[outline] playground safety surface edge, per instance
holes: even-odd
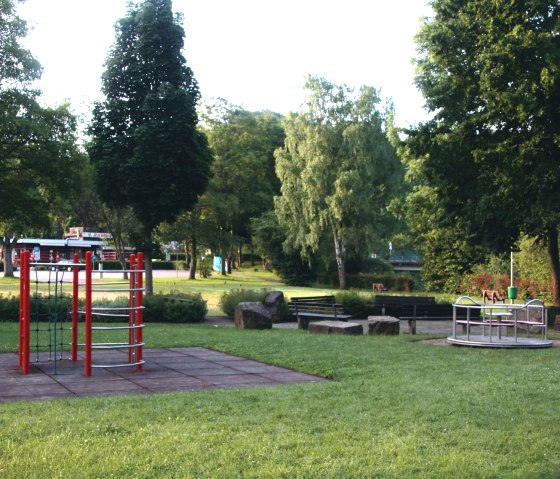
[[[94,367],[90,378],[84,375],[83,355],[78,357],[78,362],[68,359],[48,360],[48,353],[40,353],[38,362],[32,362],[28,376],[22,373],[16,353],[0,354],[0,403],[22,400],[43,400],[92,396],[106,396],[240,388],[260,386],[268,386],[327,381],[320,377],[201,347],[181,348],[144,349],[143,356],[146,362],[140,372],[133,366],[117,368]],[[128,352],[119,350],[95,352],[94,364],[121,364],[127,362]],[[32,361],[37,359],[37,355],[32,355]]]

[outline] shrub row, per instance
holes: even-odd
[[[175,261],[154,260],[152,263],[153,270],[175,270],[177,267]],[[121,262],[114,260],[104,260],[103,263],[103,270],[113,271],[122,269]],[[185,269],[187,264],[183,261],[179,261],[179,269]]]
[[[194,323],[204,321],[207,311],[207,304],[199,294],[185,294],[173,293],[169,295],[158,294],[144,297],[144,304],[145,308],[143,317],[145,323],[165,322],[174,323]],[[61,319],[67,320],[70,314],[72,304],[70,296],[58,298],[56,302],[46,297],[41,296],[36,298],[31,298],[31,317],[34,321],[36,317],[41,321],[47,321],[50,315],[56,311]],[[19,322],[19,297],[13,296],[0,296],[0,322]],[[113,299],[102,299],[94,302],[93,307],[108,307],[112,308],[127,307],[129,298],[121,297]],[[121,322],[123,318],[116,318],[101,316],[95,318],[95,322]]]
[[[505,274],[492,274],[485,271],[480,273],[475,273],[466,277],[461,284],[461,290],[474,297],[479,297],[483,290],[498,290],[502,295],[507,295],[507,290],[510,285],[510,276]],[[552,292],[550,282],[540,282],[523,278],[515,278],[514,285],[518,287],[518,298],[522,300],[527,300],[537,298],[547,301],[552,301]]]

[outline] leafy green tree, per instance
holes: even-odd
[[[19,42],[27,33],[26,23],[16,15],[14,3],[8,0],[2,0],[0,4],[0,172],[2,183],[0,190],[0,242],[4,256],[4,276],[13,276],[12,252],[16,239],[22,234],[36,234],[49,229],[51,217],[60,217],[62,213],[80,195],[82,174],[87,165],[87,158],[77,147],[77,122],[66,104],[55,108],[44,108],[39,103],[40,92],[30,89],[31,82],[41,77],[41,68],[30,52],[22,47]]]
[[[223,100],[208,106],[206,113],[202,116],[211,148],[214,154],[214,161],[212,167],[212,179],[202,201],[204,205],[203,219],[214,222],[216,239],[218,239],[220,253],[224,258],[232,256],[232,249],[237,245],[237,261],[241,260],[241,244],[250,242],[251,234],[251,219],[273,208],[273,196],[279,192],[279,181],[275,173],[274,150],[283,144],[284,134],[280,123],[281,119],[279,115],[271,112],[249,112],[230,104]]]
[[[189,268],[189,279],[195,280],[199,263],[198,259],[204,256],[207,249],[214,247],[216,238],[214,224],[209,221],[204,217],[205,211],[205,194],[201,199],[193,209],[180,215],[173,223],[164,223],[159,226],[157,230],[157,236],[162,242],[167,243],[173,241],[177,241],[186,246],[186,255]]]
[[[477,242],[499,251],[508,251],[521,232],[544,239],[547,244],[555,304],[560,304],[560,262],[558,252],[558,231],[560,223],[560,103],[560,6],[556,0],[493,1],[479,0],[436,0],[431,4],[435,15],[426,21],[418,36],[417,83],[425,97],[427,107],[436,113],[434,118],[411,131],[407,144],[408,152],[417,159],[414,167],[422,181],[434,189],[438,204],[445,212],[443,223],[453,223]]]
[[[394,221],[387,208],[402,175],[401,165],[386,135],[386,116],[378,110],[380,100],[374,88],[364,86],[355,94],[349,87],[335,85],[321,78],[308,77],[305,86],[310,93],[306,111],[288,115],[283,123],[286,133],[285,146],[276,152],[277,174],[281,182],[281,195],[276,198],[275,207],[281,226],[287,230],[287,243],[299,249],[302,256],[309,258],[314,254],[322,256],[327,263],[330,258],[336,258],[340,287],[346,288],[345,261],[348,253],[368,253],[390,237]]]
[[[281,278],[288,284],[293,285],[307,285],[313,282],[316,276],[307,261],[303,261],[299,252],[294,250],[288,251],[283,247],[286,240],[286,230],[279,225],[277,217],[273,209],[256,218],[252,219],[253,242],[254,242],[258,252],[263,257],[263,265],[276,271]]]
[[[182,53],[184,36],[180,15],[173,16],[171,0],[145,0],[139,4],[130,4],[127,16],[117,21],[115,42],[108,55],[101,86],[106,99],[94,108],[91,130],[92,140],[87,150],[96,168],[97,188],[101,197],[109,206],[117,208],[131,207],[142,226],[144,247],[146,255],[146,289],[149,294],[153,292],[151,261],[152,232],[161,222],[174,220],[179,214],[192,208],[205,189],[209,180],[211,157],[205,136],[196,129],[198,119],[195,106],[199,98],[198,86]]]

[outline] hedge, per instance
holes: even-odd
[[[171,261],[153,260],[152,263],[152,268],[155,270],[175,270],[177,267],[175,261]],[[103,270],[111,271],[118,270],[122,270],[122,266],[120,262],[115,260],[106,260],[102,262],[102,266]],[[179,261],[179,269],[185,269],[185,261]],[[96,269],[98,269],[98,265],[96,265]]]
[[[165,322],[176,323],[190,323],[203,322],[207,313],[207,304],[200,294],[185,294],[173,293],[169,295],[158,294],[151,296],[144,296],[144,304],[145,308],[143,317],[145,323]],[[19,322],[19,297],[11,295],[7,296],[0,295],[0,322]],[[48,321],[50,312],[52,312],[55,305],[53,301],[43,296],[31,299],[31,318],[33,322],[38,314],[39,321]],[[72,300],[68,295],[57,299],[56,310],[62,320],[69,320]],[[129,298],[123,296],[115,299],[103,299],[94,301],[93,307],[127,307]],[[93,318],[95,322],[122,322],[122,318],[115,318],[102,316]],[[80,321],[84,321],[83,315],[80,315]],[[83,301],[80,301],[80,306],[83,307]]]

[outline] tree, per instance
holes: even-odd
[[[146,0],[137,5],[130,4],[127,16],[116,24],[116,41],[108,55],[101,86],[106,99],[95,106],[90,130],[92,137],[88,150],[96,169],[97,189],[103,200],[111,207],[131,207],[141,224],[143,235],[142,247],[146,255],[146,288],[148,295],[153,292],[151,261],[153,229],[162,222],[174,220],[179,214],[192,208],[207,186],[211,156],[205,136],[196,129],[198,120],[195,107],[199,97],[198,86],[183,55],[184,31],[181,25],[181,17],[172,15],[172,0]]]
[[[55,108],[43,108],[38,101],[41,92],[29,89],[31,82],[41,77],[41,67],[28,50],[22,48],[18,41],[27,34],[26,23],[16,15],[13,1],[3,0],[0,5],[0,173],[3,183],[0,192],[0,242],[4,256],[4,276],[13,276],[12,251],[18,235],[43,231],[49,228],[50,219],[80,195],[82,172],[86,169],[87,159],[77,146],[77,122],[66,104]]]
[[[275,173],[274,150],[283,144],[284,137],[280,115],[270,112],[250,112],[220,100],[207,108],[207,112],[202,116],[211,148],[214,154],[214,161],[212,167],[212,178],[203,200],[205,206],[203,216],[207,220],[214,221],[216,234],[219,240],[221,254],[224,258],[233,256],[232,249],[237,245],[237,261],[241,261],[241,244],[250,242],[251,234],[251,219],[273,208],[273,196],[279,192],[279,181]]]
[[[286,246],[292,245],[299,249],[302,256],[307,257],[322,251],[329,236],[328,258],[336,258],[340,287],[346,288],[345,260],[348,253],[367,253],[373,250],[377,242],[390,236],[393,220],[387,208],[401,175],[400,162],[387,138],[385,116],[377,109],[381,100],[373,87],[362,86],[356,95],[348,86],[338,86],[320,78],[308,77],[305,86],[310,93],[306,111],[288,115],[283,123],[286,133],[285,146],[276,152],[277,174],[281,182],[281,195],[276,198],[275,207],[281,225],[287,232]]]
[[[549,0],[499,1],[471,0],[436,0],[431,4],[436,16],[427,20],[418,35],[417,82],[426,99],[426,106],[435,113],[434,118],[410,131],[406,144],[407,154],[415,158],[413,167],[421,181],[432,188],[443,211],[442,224],[454,224],[476,241],[498,251],[508,251],[522,232],[532,237],[544,238],[547,242],[555,304],[560,304],[560,262],[558,252],[558,229],[560,225],[560,161],[560,27],[558,2]]]
[[[309,265],[307,261],[303,261],[298,251],[294,251],[286,252],[284,245],[286,238],[286,230],[279,225],[277,216],[273,210],[266,212],[259,217],[252,219],[253,242],[263,259],[263,266],[270,268],[276,271],[281,278],[289,285],[307,285],[313,282],[316,277]]]

